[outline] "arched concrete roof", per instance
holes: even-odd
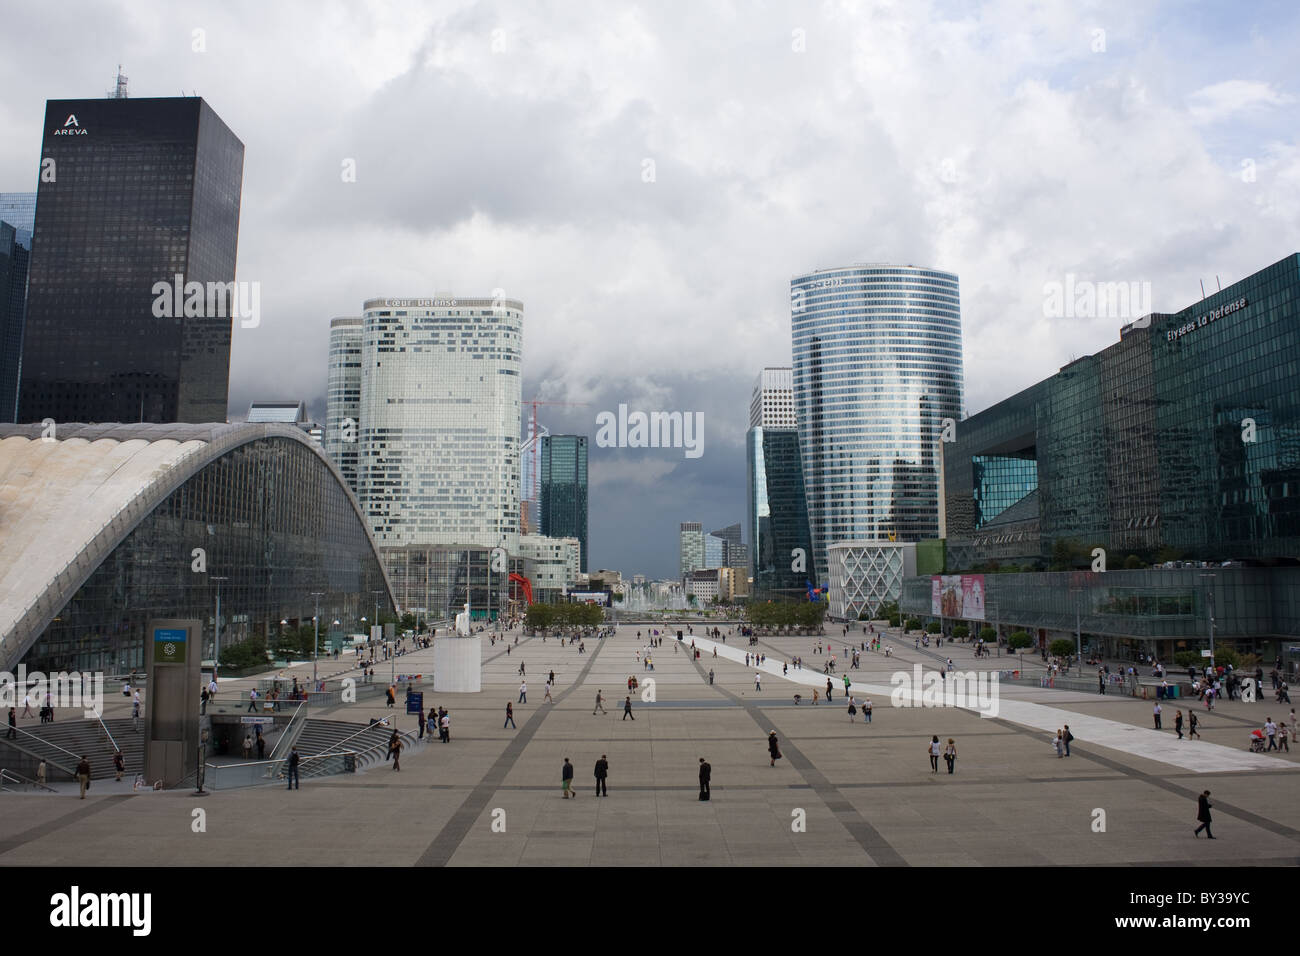
[[[109,424],[58,424],[53,438],[44,438],[42,425],[0,425],[0,666],[14,666],[106,557],[169,495],[205,467],[241,445],[268,438],[295,441],[311,449],[347,494],[379,561],[377,548],[358,504],[336,467],[307,435],[296,427],[278,424]],[[394,595],[385,569],[384,576],[390,602]]]

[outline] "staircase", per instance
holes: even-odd
[[[15,740],[0,739],[0,767],[31,775],[40,758],[46,758],[49,780],[66,775],[71,780],[81,755],[88,756],[92,770],[92,778],[102,778],[114,772],[113,761],[115,749],[98,720],[81,719],[18,725],[21,732]],[[132,730],[132,718],[105,719],[106,726],[124,755],[126,773],[132,776],[143,771],[144,732]]]
[[[369,726],[356,723],[316,718],[308,718],[296,742],[297,751],[304,757],[335,750],[356,752],[357,756],[356,770],[360,771],[384,762],[392,729],[378,724]],[[403,752],[409,754],[416,741],[415,735],[408,731],[399,735],[403,744]],[[303,776],[312,776],[312,765],[316,760],[303,764]]]

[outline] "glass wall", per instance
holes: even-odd
[[[362,522],[344,488],[313,450],[290,439],[264,438],[236,448],[198,472],[155,508],[101,564],[24,657],[29,669],[103,670],[113,675],[144,667],[144,635],[150,618],[196,618],[203,622],[204,658],[212,657],[218,586],[221,600],[221,647],[255,634],[270,639],[286,618],[291,626],[312,621],[318,591],[322,634],[338,619],[341,631],[359,630],[361,616],[372,617],[377,597],[381,613],[393,609],[380,567]],[[206,573],[194,571],[195,548],[205,551]]]

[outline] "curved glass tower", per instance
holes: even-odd
[[[959,419],[963,398],[962,351],[958,278],[952,273],[912,266],[857,264],[796,275],[791,281],[794,399],[816,573],[823,580],[827,567],[827,545],[838,541],[887,540],[910,542],[939,536],[939,443],[943,418]]]

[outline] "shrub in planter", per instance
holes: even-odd
[[[1033,644],[1033,639],[1026,631],[1016,631],[1009,636],[1008,641],[1010,648],[1014,650],[1031,647]]]

